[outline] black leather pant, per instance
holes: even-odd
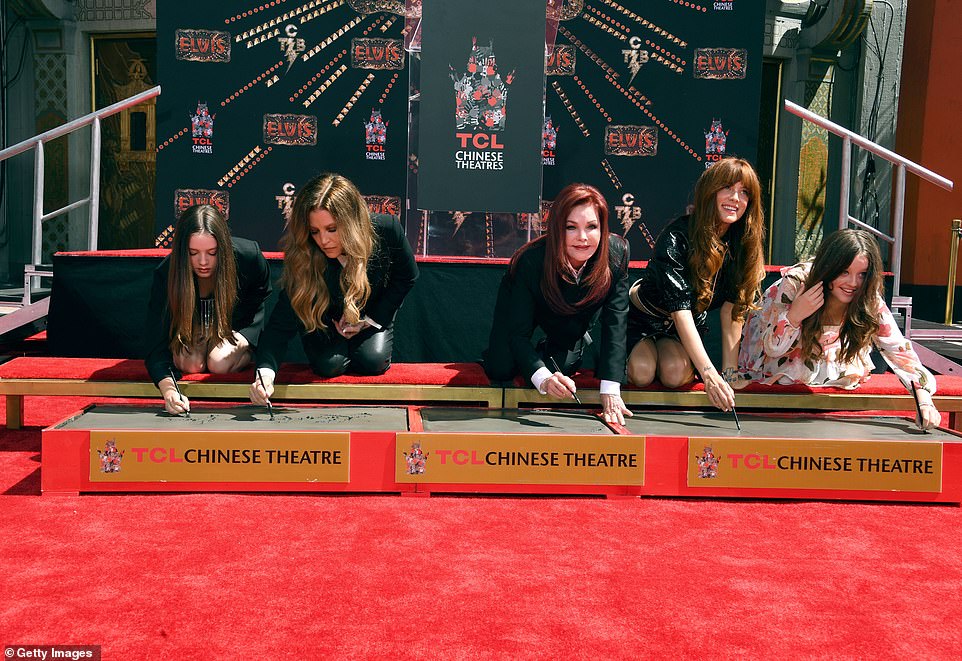
[[[315,332],[302,337],[303,348],[314,373],[325,378],[337,376],[347,373],[357,375],[376,375],[384,373],[390,366],[393,347],[393,322],[380,330],[373,327],[366,328],[350,339],[346,339],[332,327],[326,332]]]

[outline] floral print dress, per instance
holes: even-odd
[[[744,327],[739,356],[739,369],[754,381],[769,384],[801,384],[854,389],[869,379],[874,366],[870,356],[871,346],[864,347],[853,361],[846,363],[838,362],[842,347],[839,334],[840,325],[824,325],[819,342],[823,351],[817,358],[803,357],[798,346],[802,330],[789,323],[787,316],[795,296],[804,291],[804,284],[811,267],[809,262],[782,269],[782,278],[767,289],[763,297],[761,309],[751,313]],[[935,378],[923,365],[910,343],[900,332],[890,310],[880,298],[878,304],[879,330],[872,343],[908,390],[914,382],[934,395],[936,388]]]

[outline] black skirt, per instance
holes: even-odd
[[[639,341],[649,338],[656,340],[662,337],[669,337],[680,341],[671,313],[662,310],[640,295],[640,280],[634,283],[630,288],[629,297],[630,304],[628,314],[627,333],[629,350]],[[707,333],[707,314],[703,313],[693,314],[696,327],[703,338]]]

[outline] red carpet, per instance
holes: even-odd
[[[406,498],[387,496],[144,495],[39,497],[40,426],[54,421],[89,400],[55,398],[45,407],[35,399],[27,401],[27,431],[0,431],[0,644],[99,644],[105,659],[552,658],[902,658],[957,659],[962,655],[962,578],[962,509],[948,506],[638,499],[625,501],[567,498]]]

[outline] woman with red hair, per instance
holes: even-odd
[[[600,316],[600,348],[594,373],[601,381],[601,396],[606,421],[624,424],[624,415],[631,415],[620,396],[620,387],[625,379],[629,251],[625,239],[608,232],[608,206],[600,192],[592,186],[575,182],[559,192],[548,215],[546,234],[522,246],[513,257],[499,289],[489,344],[484,363],[486,372],[492,380],[510,380],[519,373],[527,377],[540,393],[561,399],[572,399],[577,389],[570,376],[580,367],[585,347],[593,341],[587,331]],[[540,328],[546,336],[535,345],[532,340],[535,328]]]

